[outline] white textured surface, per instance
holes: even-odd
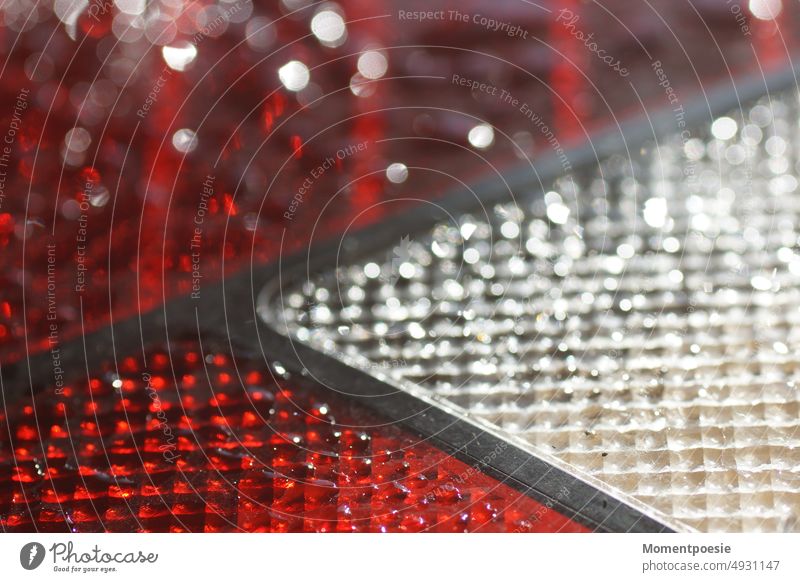
[[[675,137],[637,152],[635,159],[612,158],[591,170],[560,179],[542,201],[498,205],[491,216],[460,216],[459,224],[441,225],[424,237],[411,236],[357,264],[345,265],[282,296],[290,334],[313,345],[368,359],[371,369],[415,383],[690,526],[709,531],[800,530],[800,425],[798,351],[800,344],[800,190],[797,182],[799,137],[797,96],[789,95],[729,115],[737,128],[734,136],[728,118],[693,135],[687,144]]]

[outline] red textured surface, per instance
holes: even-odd
[[[10,532],[115,531],[177,532],[181,531],[344,532],[486,532],[587,531],[584,527],[470,467],[337,395],[302,387],[289,380],[276,384],[266,366],[256,358],[234,360],[222,352],[201,353],[184,345],[172,346],[171,351],[151,350],[145,366],[139,357],[120,357],[118,374],[112,362],[88,382],[71,383],[59,395],[49,386],[0,422],[0,529]]]
[[[583,29],[596,31],[608,51],[625,59],[637,90],[609,73],[550,13],[521,1],[501,3],[404,0],[404,9],[456,9],[518,24],[531,35],[524,41],[452,21],[412,22],[395,19],[396,3],[383,0],[354,0],[344,5],[349,40],[337,48],[324,47],[309,33],[310,9],[288,17],[272,2],[256,2],[252,16],[274,19],[274,35],[261,52],[244,42],[247,22],[230,23],[197,41],[194,20],[204,1],[174,18],[180,29],[170,42],[196,41],[198,57],[186,72],[168,70],[158,48],[147,41],[117,42],[110,22],[118,13],[113,7],[97,23],[83,14],[72,38],[47,6],[2,13],[0,46],[5,57],[0,75],[0,135],[10,127],[20,91],[29,91],[11,151],[0,213],[0,353],[17,358],[50,346],[51,323],[55,324],[54,340],[62,342],[86,330],[158,305],[164,297],[191,292],[193,223],[206,175],[215,177],[201,238],[203,282],[210,282],[250,264],[276,257],[283,237],[285,250],[304,247],[318,218],[317,238],[340,232],[358,215],[356,225],[397,211],[396,205],[377,204],[398,197],[432,199],[457,183],[448,173],[464,183],[518,161],[510,140],[499,137],[481,160],[465,151],[468,128],[483,119],[526,145],[528,156],[552,154],[552,144],[513,108],[480,92],[473,93],[448,81],[452,72],[501,86],[528,102],[564,144],[587,138],[590,127],[613,124],[642,101],[667,104],[649,65],[660,58],[682,98],[699,93],[699,85],[727,70],[762,67],[784,58],[797,11],[784,9],[777,23],[749,20],[753,35],[744,38],[726,4],[696,1],[697,13],[667,0],[634,7],[628,2],[561,3],[580,15]],[[278,83],[277,69],[293,58],[312,67],[312,81],[327,95],[318,107],[305,107]],[[356,97],[348,88],[360,52],[369,46],[386,47],[389,71],[370,94]],[[339,148],[366,140],[371,143],[365,155],[347,158],[314,183],[293,221],[283,218],[293,196],[314,167]],[[403,185],[389,184],[382,172],[394,160],[435,171],[413,171]],[[74,127],[84,128],[91,140],[84,152],[64,157],[65,135]],[[172,147],[171,136],[182,127],[197,131],[198,149],[185,155]],[[161,77],[163,88],[143,119],[136,115]],[[80,204],[88,190],[94,200],[81,222]],[[59,266],[48,279],[48,258]],[[76,292],[80,277],[85,277],[85,289]],[[707,49],[714,42],[720,47],[717,55]]]

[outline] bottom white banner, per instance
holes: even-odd
[[[3,580],[138,580],[148,576],[160,580],[179,575],[187,582],[217,580],[232,582],[257,576],[259,580],[347,581],[470,580],[538,580],[549,577],[568,580],[592,579],[637,580],[800,580],[798,555],[799,534],[667,534],[657,535],[635,534],[540,534],[522,535],[476,534],[461,535],[435,534],[97,534],[0,534],[0,569]]]

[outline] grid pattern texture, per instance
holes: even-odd
[[[201,350],[188,342],[178,342],[106,363],[88,382],[75,380],[57,390],[45,389],[10,413],[0,410],[0,531],[9,532],[184,532],[467,532],[581,532],[587,529],[557,512],[552,502],[540,503],[450,456],[347,399],[286,377],[279,364],[270,370],[259,355],[234,357],[207,344]]]

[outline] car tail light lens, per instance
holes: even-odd
[[[562,24],[524,2],[491,7],[483,0],[461,0],[458,9],[517,23],[514,35],[494,34],[477,23],[405,21],[388,1],[338,3],[280,2],[264,6],[241,2],[56,2],[52,7],[21,0],[3,7],[0,42],[8,51],[1,82],[4,179],[0,191],[0,352],[4,399],[0,427],[0,530],[9,531],[586,531],[580,523],[459,460],[377,413],[260,360],[182,341],[106,360],[99,368],[56,373],[59,348],[92,339],[87,333],[156,308],[169,298],[205,295],[214,283],[336,233],[393,217],[390,202],[421,191],[436,199],[452,174],[465,185],[543,151],[581,141],[632,97]],[[626,289],[622,270],[645,245],[619,221],[621,212],[633,211],[640,178],[612,159],[594,176],[562,180],[538,208],[500,206],[492,216],[472,217],[404,242],[343,274],[348,296],[337,306],[330,277],[290,293],[287,323],[296,336],[350,359],[352,350],[374,372],[424,386],[470,419],[488,422],[680,520],[701,528],[793,528],[793,486],[784,438],[793,433],[788,340],[766,333],[767,321],[789,329],[794,317],[788,309],[774,320],[767,313],[794,304],[785,283],[766,306],[768,267],[747,277],[759,300],[753,338],[728,344],[726,335],[677,346],[675,326],[724,325],[704,303],[679,307],[708,245],[739,218],[727,190],[676,195],[669,187],[680,182],[653,169],[640,183],[659,186],[640,214],[646,222],[662,213],[671,230],[653,262],[659,292],[676,297],[675,320],[655,315],[638,288]],[[790,217],[794,136],[786,99],[774,116],[756,108],[730,132],[729,120],[716,127],[720,135],[664,148],[667,170],[674,171],[682,147],[702,167],[722,163],[732,179],[750,180],[746,166],[777,203],[772,215],[756,203],[747,226],[715,261],[736,263],[731,257],[745,247],[744,270],[766,256],[779,274],[794,274]],[[707,402],[692,387],[700,376],[674,378],[674,357],[695,365],[696,347],[747,378],[739,388],[704,386],[705,394],[723,398],[730,424],[707,428]],[[516,106],[496,103],[453,79],[456,73],[483,74],[543,114],[534,128]],[[621,57],[659,36],[646,17],[636,16],[609,44]],[[774,22],[753,22],[753,49],[762,64],[776,59]],[[53,380],[24,387],[23,369],[52,355]],[[567,2],[591,28],[602,29],[612,11]],[[635,355],[631,344],[646,339],[647,357],[661,358],[656,387],[643,379],[650,361]],[[729,11],[699,5],[703,36],[712,20],[729,29]],[[702,301],[740,301],[725,294],[742,288],[720,277]],[[516,322],[525,293],[542,299],[530,327]],[[589,284],[584,268],[606,270],[599,287],[581,293],[560,283]],[[754,369],[727,353],[730,345],[763,358]],[[782,212],[779,241],[764,235],[763,221]],[[759,401],[749,376],[775,378]],[[755,399],[763,433],[737,399]],[[720,63],[705,58],[691,69],[705,79]],[[532,371],[512,361],[522,352],[540,354]],[[601,312],[629,325],[620,342]],[[535,274],[532,287],[504,288],[504,281]],[[650,53],[638,60],[638,74],[652,82]],[[608,229],[616,251],[598,243],[597,225]],[[648,81],[644,100],[664,97],[661,86]],[[703,431],[675,431],[701,415]],[[662,335],[645,338],[646,312]],[[662,440],[641,428],[663,426],[672,431]],[[599,188],[613,194],[595,204],[585,198]],[[427,11],[429,2],[405,0],[404,9]],[[464,164],[465,147],[488,165]],[[674,264],[685,246],[691,267]],[[426,309],[446,304],[447,308],[428,319]],[[567,253],[569,264],[556,261],[553,249]],[[342,152],[320,178],[314,172]],[[688,497],[692,511],[669,501]],[[723,463],[706,461],[718,446]],[[449,272],[460,252],[464,270]],[[435,173],[416,172],[434,159]],[[515,233],[535,260],[523,257]],[[716,40],[737,44],[729,30]],[[641,454],[625,453],[633,438]]]

